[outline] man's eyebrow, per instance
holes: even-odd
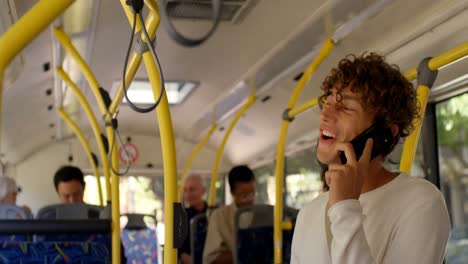
[[[360,98],[356,96],[350,95],[344,94],[346,95],[342,95],[342,100],[351,100],[359,102],[361,102],[361,99]]]

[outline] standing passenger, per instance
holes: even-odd
[[[394,173],[387,170],[382,164],[384,159],[393,149],[401,137],[406,137],[412,132],[414,120],[418,119],[418,108],[416,92],[413,86],[400,72],[398,67],[387,64],[382,56],[370,52],[359,57],[350,56],[340,61],[338,67],[333,69],[322,85],[320,121],[320,137],[316,154],[319,161],[329,166],[325,176],[329,191],[321,195],[300,211],[294,235],[292,249],[292,264],[319,263],[359,263],[363,264],[378,263],[394,264],[399,263],[442,263],[450,228],[448,212],[442,195],[438,189],[428,181],[411,177],[404,173]],[[387,141],[367,140],[361,157],[359,149],[354,149],[350,141],[371,127],[388,132],[377,132],[377,138],[388,134]],[[374,146],[381,145],[375,156],[370,156]],[[344,153],[346,159],[340,155]]]
[[[228,179],[231,193],[233,197],[233,203],[227,206],[214,210],[210,218],[208,224],[208,231],[204,251],[204,259],[203,263],[208,264],[228,264],[233,263],[233,257],[232,253],[235,245],[233,245],[234,239],[234,220],[236,209],[241,207],[253,205],[255,196],[256,186],[255,178],[251,169],[244,165],[233,167],[228,175]]]

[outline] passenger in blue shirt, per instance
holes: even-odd
[[[0,176],[0,203],[13,205],[17,205],[17,195],[21,192],[21,188],[17,186],[16,181],[12,178],[5,176]],[[22,205],[24,206],[19,206],[24,209],[27,214],[31,214],[31,210],[28,206]]]

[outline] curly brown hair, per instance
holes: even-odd
[[[384,57],[375,53],[365,53],[358,57],[354,55],[349,55],[340,61],[337,68],[333,68],[322,84],[321,89],[324,93],[320,99],[321,103],[335,88],[336,92],[336,100],[339,104],[342,98],[341,91],[347,87],[350,87],[351,91],[361,95],[361,104],[366,108],[371,108],[375,114],[375,120],[383,120],[385,124],[396,124],[400,130],[395,140],[407,136],[414,130],[413,120],[419,120],[419,104],[417,98],[416,91],[411,83],[401,73],[398,66],[386,63]]]

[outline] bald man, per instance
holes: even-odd
[[[183,195],[185,200],[189,207],[186,210],[189,222],[195,216],[201,213],[205,213],[207,209],[207,204],[204,197],[206,190],[200,175],[193,174],[187,177],[184,183]],[[190,239],[188,236],[180,250],[179,248],[179,253],[182,264],[188,264],[192,263],[190,248]]]

